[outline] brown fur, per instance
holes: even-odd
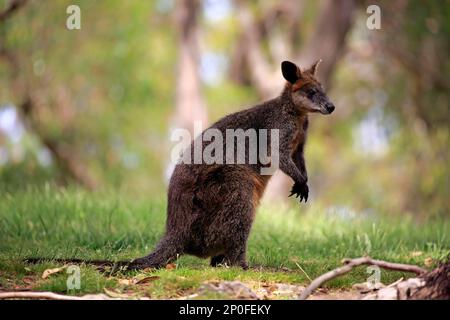
[[[259,204],[260,200],[262,197],[264,193],[266,187],[269,180],[270,176],[262,176],[253,172],[254,171],[249,171],[249,174],[253,182],[253,198],[252,203],[254,208],[256,208]]]
[[[246,244],[254,218],[256,208],[263,194],[270,177],[261,175],[260,170],[264,165],[260,163],[247,164],[177,164],[173,173],[169,184],[166,232],[154,251],[147,256],[132,261],[128,268],[135,269],[164,266],[181,254],[189,254],[201,257],[211,257],[211,265],[227,264],[247,268],[246,255]],[[225,134],[226,129],[278,129],[280,133],[279,150],[279,168],[294,180],[294,185],[291,194],[300,197],[300,201],[308,199],[307,175],[303,153],[308,127],[308,112],[331,113],[334,107],[329,101],[319,83],[313,76],[318,63],[303,72],[293,63],[283,61],[282,68],[283,75],[288,82],[280,96],[245,110],[226,116],[211,126]],[[203,148],[209,143],[203,141]]]

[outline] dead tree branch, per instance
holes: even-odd
[[[343,259],[344,266],[337,268],[324,274],[312,281],[310,285],[303,291],[299,298],[300,300],[304,300],[308,298],[314,291],[326,282],[337,277],[347,273],[351,271],[354,267],[362,265],[375,265],[385,269],[407,272],[411,272],[415,273],[419,275],[423,274],[428,271],[417,266],[404,264],[392,263],[380,260],[375,260],[369,257],[360,257],[362,258],[350,259]]]
[[[356,260],[361,259],[361,263],[359,264],[370,265],[375,265],[385,269],[392,270],[415,273],[419,275],[424,273],[428,271],[424,269],[414,265],[411,265],[395,263],[388,262],[381,260],[376,260],[369,257],[362,257],[364,258],[352,259],[344,259],[343,262],[346,265],[356,261]]]
[[[71,301],[78,300],[117,300],[117,298],[111,297],[107,295],[103,294],[90,294],[82,296],[73,296],[57,294],[52,292],[0,292],[0,300],[5,299],[31,299],[44,300],[42,299],[49,300],[67,300]]]
[[[38,299],[61,300],[85,300],[81,297],[71,296],[62,295],[53,293],[54,292],[0,292],[0,299]]]

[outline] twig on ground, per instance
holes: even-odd
[[[306,276],[311,283],[313,281],[306,272],[301,266],[300,264],[295,261],[294,262],[297,266]]]
[[[348,264],[360,259],[363,261],[359,264],[371,265],[375,265],[385,269],[400,271],[416,273],[418,275],[420,275],[427,272],[427,270],[419,267],[415,265],[402,264],[398,263],[393,263],[381,260],[376,260],[369,257],[362,257],[364,258],[350,259],[344,259],[343,262],[344,264]]]
[[[328,272],[320,276],[313,281],[311,283],[302,293],[299,298],[301,300],[305,300],[311,295],[313,291],[320,287],[323,283],[349,272],[355,267],[361,265],[375,265],[385,269],[408,272],[412,272],[419,275],[423,274],[428,271],[426,270],[414,265],[409,265],[396,263],[392,263],[380,260],[375,260],[369,257],[362,257],[354,259],[344,259],[343,262],[345,265]]]
[[[63,300],[84,300],[83,298],[75,296],[70,296],[57,294],[50,292],[0,292],[0,299],[40,299]]]

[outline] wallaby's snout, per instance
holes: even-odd
[[[320,88],[318,89],[314,88],[312,89],[306,91],[309,92],[309,91],[316,92],[311,96],[308,94],[309,101],[310,100],[314,105],[310,107],[313,113],[314,111],[319,112],[322,114],[325,115],[331,114],[335,109],[335,107],[323,90]]]
[[[327,112],[327,114],[331,114],[335,109],[335,107],[333,103],[329,102],[327,104],[326,102],[325,108]]]

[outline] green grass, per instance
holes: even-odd
[[[424,265],[426,259],[436,262],[445,258],[450,252],[450,220],[429,221],[418,223],[405,216],[379,216],[373,217],[329,214],[322,208],[303,204],[290,209],[265,206],[259,209],[248,245],[248,260],[253,269],[246,271],[235,268],[209,268],[208,261],[185,255],[178,259],[174,270],[160,270],[144,273],[158,277],[144,286],[123,286],[118,279],[138,276],[137,272],[112,277],[98,273],[92,266],[81,266],[81,290],[68,292],[66,284],[67,274],[62,272],[41,280],[43,270],[59,265],[51,262],[35,265],[23,264],[22,259],[26,257],[105,259],[122,260],[144,255],[150,251],[163,233],[166,212],[164,200],[131,199],[113,194],[92,194],[74,189],[59,191],[49,187],[41,190],[17,191],[13,193],[3,192],[0,197],[0,287],[7,290],[28,287],[34,290],[47,290],[64,293],[79,294],[103,292],[104,288],[121,291],[132,290],[153,298],[171,298],[192,293],[206,280],[229,280],[254,281],[267,283],[278,282],[306,285],[313,278],[339,265],[342,259],[366,255],[391,261]],[[328,283],[327,288],[348,288],[354,283],[366,281],[368,275],[365,267],[360,267],[351,273]],[[381,279],[382,283],[390,283],[407,274],[382,270]]]

